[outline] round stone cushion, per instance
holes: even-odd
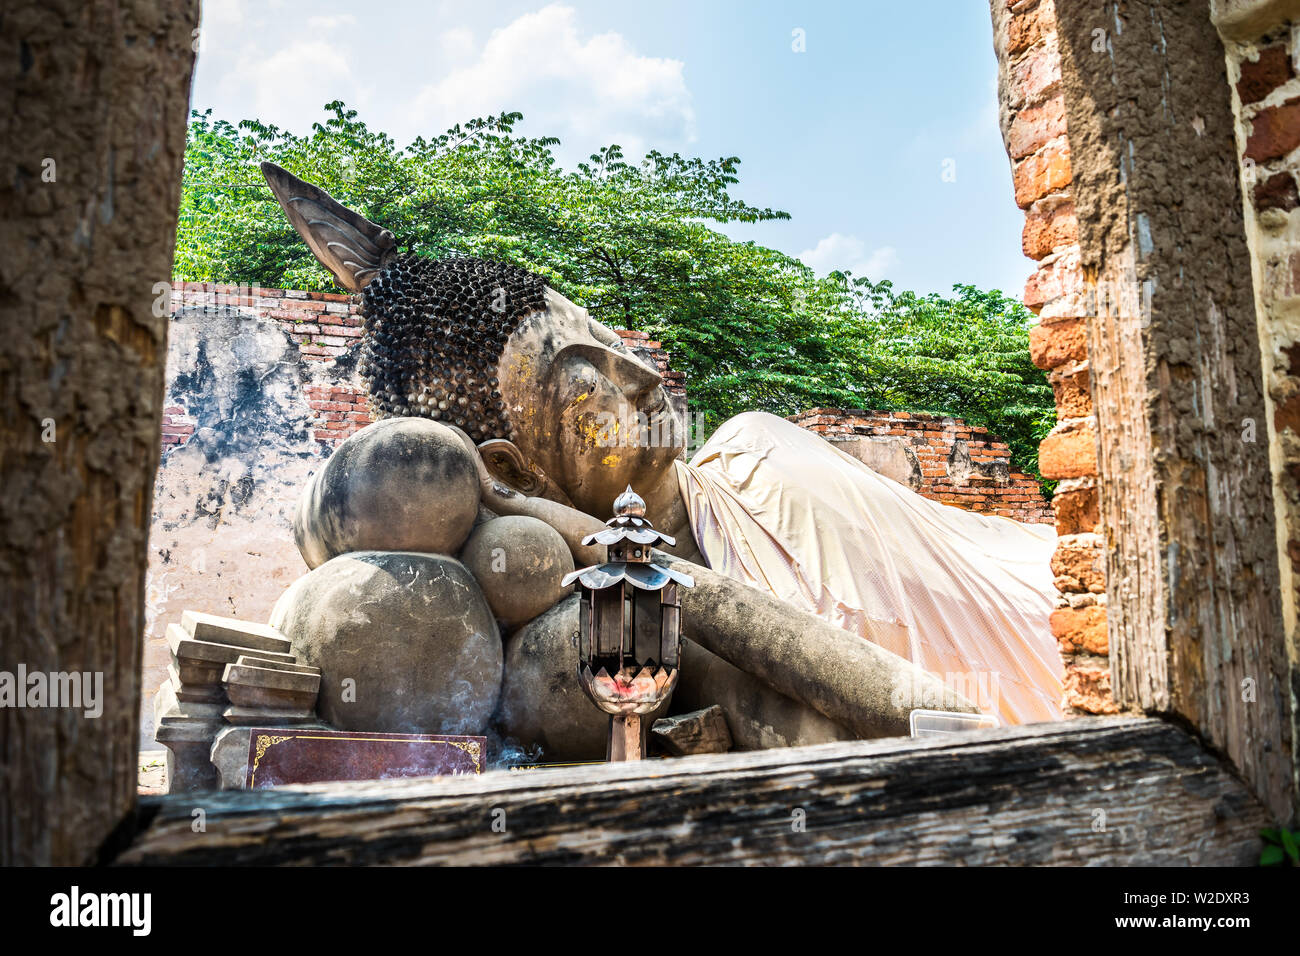
[[[542,520],[527,516],[501,516],[487,521],[474,528],[461,554],[461,559],[477,579],[495,616],[508,628],[524,623],[551,607],[573,590],[561,584],[563,577],[574,569],[573,556],[560,533]]]
[[[502,676],[503,649],[496,623],[478,586],[466,568],[453,558],[419,552],[353,552],[331,559],[296,581],[277,602],[269,621],[289,639],[301,663],[321,667],[322,675],[317,711],[324,720],[341,730],[404,733],[481,734],[497,706]]]
[[[583,692],[577,676],[578,597],[576,593],[529,622],[507,640],[505,652],[505,677],[496,721],[497,728],[503,737],[516,740],[526,749],[540,746],[542,762],[561,760],[596,760],[605,757],[610,717],[598,709]]]
[[[324,465],[308,480],[299,498],[294,521],[295,540],[307,566],[314,569],[336,555],[354,551],[375,550],[455,554],[463,544],[474,523],[480,497],[477,469],[471,454],[456,433],[441,424],[421,418],[393,418],[370,424],[343,441]]]

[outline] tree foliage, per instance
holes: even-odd
[[[1052,393],[1027,354],[1028,311],[1002,294],[959,284],[948,297],[895,291],[890,283],[838,272],[822,278],[794,258],[751,242],[735,242],[710,225],[788,219],[785,212],[748,205],[729,194],[738,181],[738,157],[704,160],[651,151],[638,163],[629,163],[617,145],[606,147],[573,170],[560,169],[551,150],[558,139],[514,136],[518,112],[478,118],[402,149],[337,101],[326,105],[327,118],[304,137],[251,119],[234,124],[196,112],[189,127],[175,269],[180,280],[233,282],[323,290],[334,285],[281,214],[256,165],[267,158],[329,191],[337,200],[395,232],[404,248],[429,256],[464,254],[511,262],[544,276],[549,284],[612,327],[646,330],[662,340],[688,378],[692,405],[714,423],[743,410],[760,409],[786,415],[817,405],[946,413],[986,426],[1011,444],[1015,465],[1036,474],[1037,443],[1053,421]]]

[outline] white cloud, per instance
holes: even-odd
[[[835,270],[850,270],[855,277],[865,277],[878,281],[889,276],[900,262],[893,246],[883,246],[868,252],[866,245],[860,238],[835,232],[821,239],[814,248],[808,249],[798,254],[797,258],[818,273],[824,275]]]
[[[247,5],[246,0],[207,0],[202,4],[201,15],[201,24],[204,28],[212,26],[238,26],[243,24],[247,18]]]
[[[366,91],[352,71],[350,55],[345,41],[335,42],[319,37],[297,40],[267,56],[258,48],[240,49],[234,66],[218,81],[217,88],[223,101],[242,103],[238,117],[253,116],[265,122],[303,132],[304,118],[319,119],[323,104],[334,98],[343,99],[351,108],[364,101]]]
[[[357,22],[353,14],[345,14],[335,15],[318,15],[309,17],[307,23],[309,28],[323,31],[332,30],[340,26],[355,26]]]
[[[617,142],[634,158],[650,146],[672,149],[693,141],[695,116],[682,61],[641,55],[617,32],[583,36],[574,8],[552,4],[492,32],[476,56],[417,93],[411,110],[424,135],[433,134],[469,118],[512,110],[524,112],[530,135],[557,135],[582,158],[602,145]],[[462,50],[474,40],[465,29],[447,31],[441,42],[444,50]]]
[[[473,31],[465,27],[456,27],[445,30],[439,38],[438,45],[443,61],[450,63],[462,63],[471,60],[475,51]]]

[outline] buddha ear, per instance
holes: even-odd
[[[290,222],[302,237],[318,261],[332,273],[343,287],[353,292],[360,292],[396,254],[396,239],[392,233],[339,204],[323,190],[295,176],[272,162],[262,162],[261,170]]]
[[[539,467],[530,463],[516,445],[505,439],[491,439],[478,445],[478,450],[486,468],[491,475],[509,487],[530,497],[541,497],[572,507],[571,501]]]

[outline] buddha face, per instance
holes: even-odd
[[[527,318],[506,343],[499,367],[500,390],[516,433],[514,442],[524,456],[557,484],[577,508],[598,517],[607,517],[615,497],[629,484],[644,493],[659,483],[685,448],[683,428],[672,413],[661,376],[633,356],[614,332],[589,317],[588,312],[547,287],[545,293],[548,309]]]

